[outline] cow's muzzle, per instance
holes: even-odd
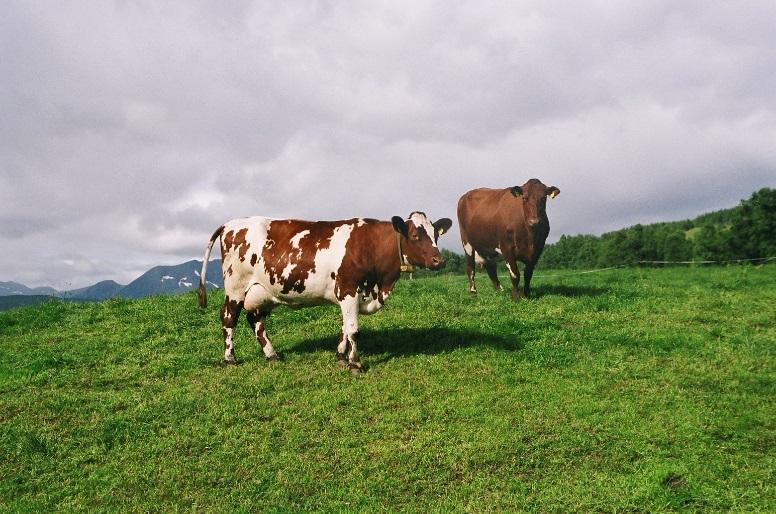
[[[539,224],[540,221],[539,218],[530,218],[527,222],[530,227],[533,227]]]
[[[431,265],[428,267],[432,270],[438,270],[443,268],[446,264],[446,260],[440,254],[439,256],[435,256],[431,258]]]

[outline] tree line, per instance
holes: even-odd
[[[538,264],[543,268],[567,268],[588,269],[621,265],[631,265],[641,261],[725,261],[741,259],[753,259],[776,256],[776,189],[762,188],[735,207],[704,214],[690,220],[638,225],[600,235],[562,235],[559,241],[546,247]],[[442,273],[465,273],[465,261],[463,255],[446,250],[441,250],[448,262]],[[419,276],[441,273],[423,270],[418,272]],[[503,269],[503,262],[498,266]]]
[[[687,220],[634,226],[596,236],[590,235],[562,236],[558,242],[547,246],[541,259],[542,268],[590,268],[634,264],[640,261],[720,261],[744,259],[753,259],[776,256],[776,189],[763,188],[741,202],[738,206],[709,213]]]

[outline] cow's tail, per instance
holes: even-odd
[[[210,239],[205,252],[201,271],[198,292],[198,304],[200,308],[204,309],[207,305],[206,276],[207,267],[214,242],[222,233],[225,227],[222,225],[214,232]]]

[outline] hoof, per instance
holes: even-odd
[[[266,356],[266,361],[271,362],[280,361],[281,359],[280,355],[276,353],[269,356]]]
[[[470,290],[468,291],[470,296],[475,296],[477,295],[477,291],[475,290]]]
[[[365,370],[362,364],[360,363],[349,363],[348,366],[352,375],[357,375],[361,374],[365,372]]]
[[[345,355],[343,354],[338,354],[337,357],[337,364],[340,368],[344,368],[343,369],[348,367],[348,361]]]
[[[237,361],[234,359],[224,359],[221,363],[225,366],[235,366],[237,365]]]

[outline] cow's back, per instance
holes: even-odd
[[[514,199],[508,189],[501,189],[479,188],[467,192],[459,199],[457,212],[461,236],[465,245],[469,244],[475,249],[490,250],[498,247],[500,240],[509,229],[509,225],[513,220],[509,219],[515,216],[515,209],[509,205],[510,199]]]

